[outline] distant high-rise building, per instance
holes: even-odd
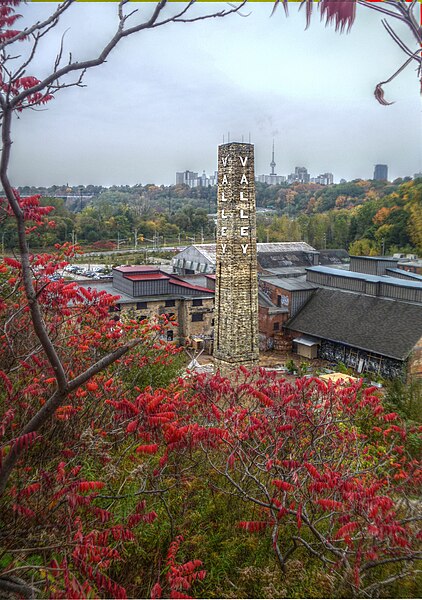
[[[176,185],[184,184],[191,188],[202,187],[209,187],[217,184],[217,171],[214,172],[214,175],[207,177],[205,170],[203,171],[202,175],[198,175],[198,173],[187,170],[183,172],[176,172]]]
[[[217,185],[218,183],[218,171],[214,171],[214,174],[209,176],[209,185],[212,186]]]
[[[303,183],[309,183],[310,181],[310,175],[305,167],[295,167],[295,173],[290,174],[288,177],[288,182],[291,183],[296,183],[294,182]]]
[[[271,185],[278,185],[286,182],[287,177],[280,175],[267,175],[263,174],[256,177],[255,180],[259,182],[264,183]]]
[[[375,166],[373,179],[376,180],[388,180],[388,166],[384,164],[376,164]]]
[[[310,179],[314,179],[314,182],[321,185],[332,185],[333,183],[333,174],[331,173],[326,173],[322,174],[318,175],[320,176]]]
[[[184,184],[189,186],[190,187],[197,187],[198,185],[198,173],[193,172],[188,170],[187,170],[183,172],[176,172],[176,185],[180,184]]]

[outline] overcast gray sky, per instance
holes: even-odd
[[[313,176],[326,171],[334,172],[334,179],[372,178],[374,163],[387,163],[390,179],[422,171],[421,136],[421,109],[418,82],[413,65],[386,88],[386,97],[396,103],[387,107],[379,105],[372,96],[376,83],[389,77],[406,59],[381,25],[381,14],[358,5],[356,20],[350,33],[341,35],[323,24],[316,13],[307,32],[303,10],[298,12],[298,3],[291,3],[288,19],[280,7],[271,18],[272,2],[249,3],[243,11],[252,13],[245,19],[237,15],[190,24],[172,24],[136,35],[114,50],[106,64],[89,72],[85,78],[86,87],[65,90],[41,112],[27,111],[15,124],[11,174],[14,185],[89,184],[175,184],[175,171],[187,170],[211,173],[216,169],[217,148],[229,131],[232,142],[250,134],[255,147],[256,174],[269,173],[273,137],[275,141],[277,173],[287,175],[297,166],[305,166]],[[62,32],[67,29],[65,46],[77,60],[91,57],[115,29],[117,4],[111,3],[75,3],[41,48],[31,74],[39,76],[47,73],[54,60]],[[39,1],[23,8],[25,21],[31,22],[50,12],[55,4]],[[223,3],[201,3],[196,10],[214,11],[228,6]],[[146,17],[155,4],[130,2]],[[397,27],[409,44],[414,45],[408,33]],[[173,11],[179,6],[172,3],[168,10]]]

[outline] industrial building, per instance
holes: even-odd
[[[304,267],[319,264],[318,257],[320,253],[311,246],[305,242],[277,242],[275,243],[257,243],[257,250],[258,270],[267,274],[277,274],[277,269],[291,269],[296,266],[302,269],[296,274],[305,274]],[[215,273],[216,261],[216,244],[198,244],[189,246],[177,254],[172,261],[173,271],[179,275],[199,273]],[[347,252],[343,254],[348,258]]]
[[[204,340],[211,347],[211,342],[213,331],[214,293],[213,289],[184,280],[179,277],[152,266],[122,266],[112,269],[112,279],[108,280],[82,282],[85,286],[105,291],[119,297],[115,306],[116,316],[126,313],[132,314],[134,318],[140,320],[149,319],[164,314],[169,318],[173,318],[176,324],[167,328],[166,336],[167,340],[183,345],[188,341],[197,338]]]
[[[307,359],[320,358],[336,363],[341,362],[360,373],[369,372],[388,378],[403,376],[407,373],[416,376],[422,376],[422,276],[402,269],[401,259],[380,257],[350,257],[350,270],[344,270],[343,254],[330,251],[320,251],[324,261],[331,259],[330,266],[321,265],[280,267],[270,250],[279,249],[285,261],[287,248],[291,251],[289,256],[314,258],[312,246],[281,244],[258,244],[258,262],[267,266],[266,270],[260,265],[258,303],[260,350],[292,350]],[[171,274],[152,266],[125,266],[114,268],[111,281],[88,281],[83,283],[119,296],[116,307],[116,313],[132,312],[137,319],[147,319],[163,313],[174,318],[178,326],[168,328],[167,337],[179,344],[201,340],[208,352],[212,352],[214,332],[214,304],[215,274],[208,271],[214,271],[215,245],[200,245],[187,248],[175,258],[185,260],[180,266],[195,273],[186,275]]]
[[[350,271],[321,266],[307,268],[306,281],[316,287],[305,304],[284,324],[284,334],[293,341],[292,349],[302,356],[322,358],[334,362],[341,362],[359,372],[371,372],[386,378],[401,377],[407,374],[422,377],[422,281],[414,278],[391,277],[390,272],[396,272],[397,260],[380,257],[351,257]]]

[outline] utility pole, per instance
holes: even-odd
[[[139,229],[135,228],[134,233],[134,246],[135,250],[137,249],[138,241],[138,230]]]

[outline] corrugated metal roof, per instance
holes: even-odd
[[[162,273],[145,273],[141,274],[130,274],[125,276],[125,279],[128,279],[132,281],[141,281],[162,280],[166,280],[170,279],[170,276]]]
[[[200,245],[195,245],[191,246],[192,248],[196,248],[207,260],[213,263],[217,262],[216,261],[216,244],[198,244]],[[184,249],[186,250],[190,247]]]
[[[170,284],[183,287],[198,291],[205,292],[209,294],[214,294],[214,291],[203,287],[194,285],[181,280],[170,278],[169,282]]]
[[[275,276],[279,276],[285,278],[296,277],[306,274],[305,267],[266,267],[262,269],[268,273]]]
[[[321,340],[319,339],[314,338],[305,336],[301,336],[293,339],[293,342],[304,345],[310,347],[320,344]]]
[[[312,253],[316,252],[315,248],[314,248],[305,242],[276,242],[274,243],[257,243],[257,249],[258,253],[275,253],[273,254],[288,252],[303,252]]]
[[[313,253],[317,250],[305,242],[277,242],[275,243],[257,243],[257,250],[258,254],[268,254],[287,253],[298,252]],[[207,261],[215,264],[216,260],[216,244],[195,244],[186,248],[181,252],[188,252],[190,248],[195,249],[202,254]],[[175,256],[176,260],[178,255]]]
[[[112,269],[115,270],[119,271],[123,273],[131,273],[154,272],[158,272],[159,270],[156,266],[140,265],[123,265],[115,267]]]
[[[378,257],[368,256],[354,255],[350,255],[350,258],[357,259],[374,261],[383,262],[381,261],[392,262],[398,262],[398,259],[394,259],[393,257]]]
[[[305,276],[287,278],[283,277],[262,276],[260,279],[273,285],[279,288],[291,291],[306,290],[314,289],[318,287],[315,283],[307,282]]]
[[[308,271],[315,272],[353,279],[363,280],[375,283],[383,283],[391,285],[396,285],[402,287],[421,289],[422,285],[421,283],[414,281],[409,281],[402,279],[386,276],[378,276],[356,272],[342,270],[333,267],[319,266],[305,268]]]
[[[144,301],[162,301],[169,299],[194,298],[191,295],[187,296],[182,293],[172,294],[173,293],[154,295],[149,296],[145,295],[133,297],[112,287],[112,281],[106,281],[89,280],[77,282],[82,287],[98,290],[96,291],[104,291],[118,298],[117,303],[128,303],[133,304]],[[196,298],[213,297],[215,291],[203,288],[195,287],[198,292],[204,292],[199,296],[195,296]]]
[[[416,280],[422,282],[422,275],[401,269],[400,268],[396,269],[391,268],[387,268],[386,271],[388,273],[392,273],[402,277]]]

